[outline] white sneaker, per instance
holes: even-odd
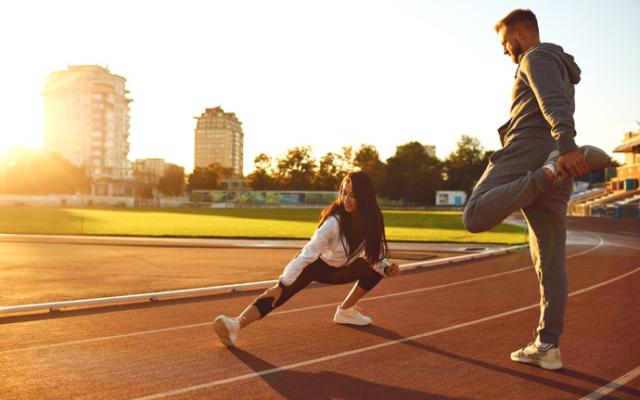
[[[527,363],[537,365],[548,370],[557,370],[563,368],[559,346],[553,346],[546,350],[539,349],[533,341],[528,346],[511,353],[511,358],[513,361]]]
[[[229,347],[235,347],[235,343],[237,339],[240,326],[239,325],[239,321],[227,317],[223,315],[219,315],[214,321],[214,329],[216,333],[219,337],[222,343]]]
[[[348,309],[343,309],[338,305],[333,321],[340,324],[347,324],[358,325],[362,326],[371,324],[372,320],[371,318],[361,313],[360,309],[355,305]]]
[[[604,151],[594,146],[586,145],[579,148],[582,153],[588,166],[590,172],[603,169],[610,165],[611,159]],[[552,163],[557,165],[557,161],[560,155],[559,150],[553,150],[548,156],[542,166]]]
[[[610,165],[611,159],[604,151],[594,146],[585,145],[587,146],[581,146],[580,150],[583,154],[589,167],[590,171],[595,171],[603,169]]]

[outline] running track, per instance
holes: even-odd
[[[335,308],[350,287],[313,286],[305,290],[272,315],[243,330],[236,350],[225,349],[214,337],[211,321],[218,313],[237,314],[257,293],[240,293],[204,298],[66,312],[47,316],[0,318],[0,399],[59,398],[123,399],[138,398],[269,399],[562,399],[600,398],[640,398],[640,240],[634,227],[631,233],[617,229],[615,223],[598,221],[588,233],[581,221],[568,246],[569,300],[562,348],[565,370],[553,372],[509,361],[508,354],[530,341],[538,316],[538,293],[536,280],[528,254],[524,252],[423,271],[409,272],[395,279],[385,279],[360,306],[375,319],[370,327],[341,327],[330,322]]]

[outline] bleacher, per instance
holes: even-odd
[[[598,216],[621,217],[638,217],[640,214],[640,190],[611,192],[609,189],[598,188],[576,193],[572,195],[568,206],[568,211],[570,215],[581,216]]]

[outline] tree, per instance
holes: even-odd
[[[222,189],[222,180],[231,177],[233,169],[224,167],[217,163],[213,163],[206,167],[196,167],[193,172],[188,178],[187,191],[200,190],[207,190]]]
[[[416,204],[433,204],[435,199],[435,191],[442,186],[442,166],[439,160],[428,155],[425,148],[421,143],[413,141],[397,147],[395,155],[388,159],[385,176],[383,181],[381,193],[389,198]]]
[[[285,155],[278,159],[277,164],[277,169],[276,174],[279,185],[282,189],[293,190],[312,190],[317,167],[315,159],[312,156],[312,148],[308,146],[290,148]]]
[[[378,152],[374,145],[362,144],[354,156],[354,166],[367,172],[371,178],[374,184],[374,187],[379,191],[383,182],[386,165],[380,160]]]
[[[445,188],[451,190],[463,190],[469,195],[473,188],[481,176],[488,163],[488,157],[493,152],[485,152],[478,139],[467,135],[462,135],[457,144],[456,150],[450,154],[445,161],[445,171],[447,178],[445,184]]]
[[[165,195],[170,196],[178,196],[182,194],[184,187],[184,168],[173,164],[168,164],[164,174],[160,179],[158,183],[158,190]]]
[[[341,180],[347,172],[353,171],[354,167],[354,157],[355,159],[353,148],[352,146],[342,146],[341,151],[338,157],[341,171],[343,175],[340,179]]]
[[[314,187],[318,190],[337,190],[342,178],[344,175],[341,166],[339,155],[331,152],[324,155],[320,160],[319,168]]]
[[[265,153],[261,153],[254,159],[255,171],[247,176],[247,181],[250,187],[255,190],[273,190],[277,189],[277,181],[272,175],[272,167],[273,161],[271,157]]]
[[[61,155],[40,150],[26,150],[18,150],[10,156],[11,160],[0,166],[0,193],[23,194],[72,194],[79,191],[86,192],[90,190],[90,180],[85,174],[84,168],[73,164],[65,159]]]

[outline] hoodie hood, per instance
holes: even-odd
[[[580,82],[581,76],[581,70],[574,60],[573,56],[565,52],[561,46],[550,43],[540,43],[540,44],[532,48],[521,56],[522,57],[532,51],[543,52],[552,55],[562,63],[567,69],[571,83],[576,84]]]
[[[540,43],[527,51],[520,57],[512,94],[512,104],[509,123],[503,137],[503,144],[521,137],[546,137],[550,134],[556,141],[561,154],[577,149],[574,138],[576,134],[573,116],[575,109],[575,86],[580,80],[581,71],[575,62],[573,56],[565,53],[561,46],[549,43]]]

